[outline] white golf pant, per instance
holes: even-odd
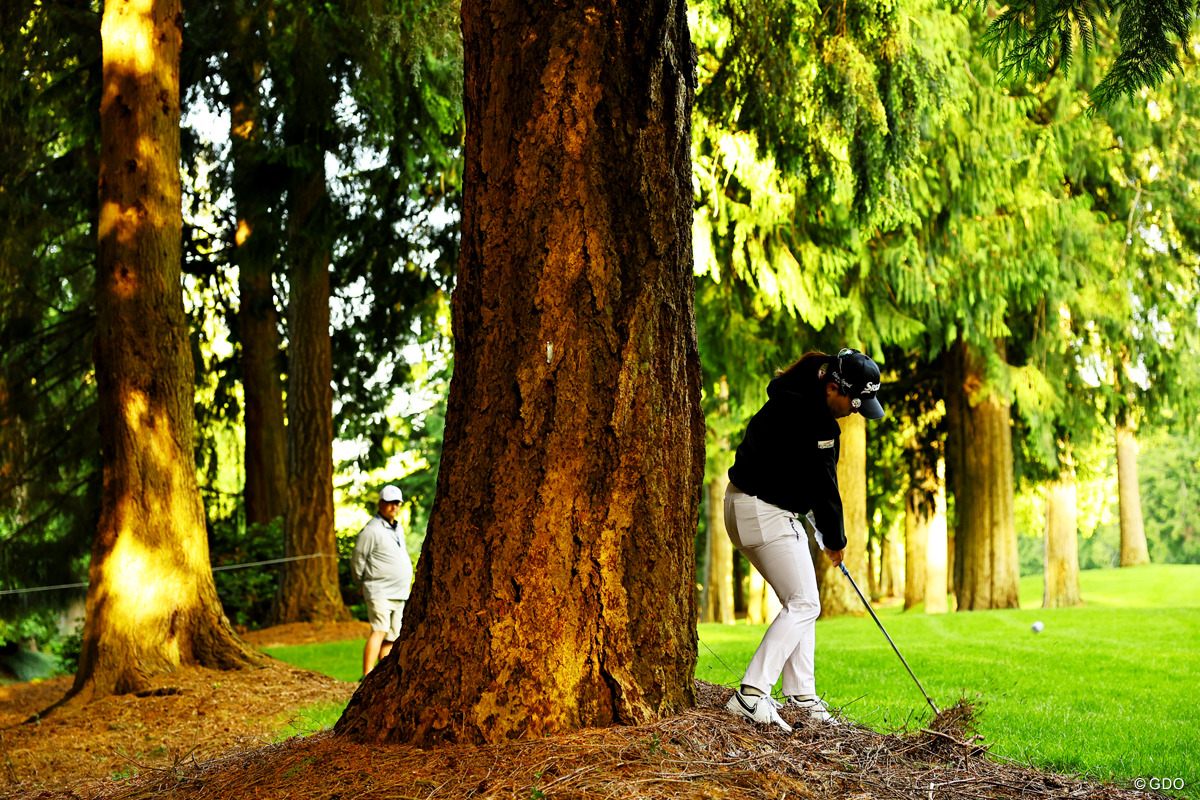
[[[734,545],[762,575],[778,596],[782,609],[771,624],[750,662],[742,683],[769,694],[782,673],[782,692],[788,696],[815,694],[815,622],[820,613],[820,599],[807,534],[797,515],[742,492],[730,484],[724,499],[724,516],[729,537]]]

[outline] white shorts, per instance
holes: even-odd
[[[405,600],[374,600],[367,598],[366,603],[370,623],[372,631],[385,631],[385,641],[394,642],[398,637],[402,623]]]

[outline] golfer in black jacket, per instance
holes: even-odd
[[[840,429],[836,420],[856,412],[873,421],[885,415],[875,395],[880,387],[880,371],[874,361],[856,350],[844,349],[836,356],[812,351],[770,381],[767,402],[751,420],[729,473],[730,483],[723,504],[729,538],[776,592],[782,607],[756,651],[737,691],[726,708],[751,720],[792,730],[779,716],[771,691],[782,673],[782,689],[788,703],[807,712],[814,719],[837,724],[815,691],[814,666],[815,622],[820,612],[820,600],[807,535],[800,518],[810,510],[826,554],[835,566],[843,561],[846,544],[837,475]]]

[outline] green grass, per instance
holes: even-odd
[[[333,727],[345,709],[346,703],[319,704],[303,708],[294,714],[280,714],[276,720],[277,729],[272,738],[273,742],[296,736],[303,736],[327,730]]]
[[[1200,797],[1200,705],[1195,698],[1200,669],[1200,566],[1160,565],[1133,569],[1086,572],[1081,575],[1082,608],[1040,610],[1040,578],[1022,581],[1022,609],[932,616],[886,607],[879,616],[917,676],[940,707],[964,696],[980,707],[980,729],[996,753],[1060,771],[1084,773],[1105,778],[1184,778],[1189,796]],[[933,713],[870,617],[823,620],[817,626],[817,692],[854,719],[882,730],[921,724]],[[701,625],[699,678],[735,685],[766,627]],[[1029,628],[1036,619],[1045,622],[1045,630],[1037,635]],[[1036,595],[1032,608],[1023,607],[1030,592]]]
[[[326,675],[345,682],[357,682],[362,675],[362,658],[364,639],[349,641],[267,648],[263,650],[269,655],[286,663]]]
[[[1080,574],[1083,608],[1040,610],[1041,578],[1021,580],[1021,610],[931,615],[889,607],[878,612],[885,626],[934,701],[943,707],[964,696],[979,706],[979,728],[996,753],[1055,770],[1116,779],[1181,778],[1189,784],[1183,795],[1200,800],[1200,705],[1196,697],[1200,667],[1200,566],[1156,565],[1131,569],[1091,571]],[[932,712],[871,618],[824,619],[817,626],[817,685],[822,696],[856,720],[883,730],[919,726]],[[701,624],[697,678],[734,686],[766,626]],[[275,658],[346,680],[358,679],[362,642],[352,642],[270,649]],[[342,709],[328,708],[319,713],[302,712],[302,718],[330,726]],[[1046,623],[1041,635],[1029,629],[1036,619]],[[293,727],[287,735],[320,729]]]

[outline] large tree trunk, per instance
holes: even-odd
[[[343,620],[350,616],[339,591],[333,493],[332,361],[330,331],[330,245],[328,200],[325,174],[324,113],[332,113],[332,89],[322,63],[303,52],[316,46],[311,23],[302,11],[296,25],[295,94],[306,101],[295,105],[285,135],[289,145],[305,157],[297,157],[289,190],[289,214],[287,227],[289,295],[288,320],[287,468],[288,486],[285,520],[285,557],[316,556],[288,562],[282,574],[273,611],[277,623]]]
[[[860,414],[852,414],[838,421],[841,428],[839,464],[837,469],[839,490],[843,505],[844,522],[847,544],[844,562],[848,571],[861,588],[867,586],[867,550],[868,534],[866,512],[866,421]],[[814,558],[820,595],[822,618],[847,613],[862,614],[866,612],[852,585],[825,555],[821,554]]]
[[[365,679],[336,728],[369,740],[497,742],[584,726],[643,722],[691,705],[696,654],[694,536],[704,471],[704,427],[693,307],[690,136],[692,55],[684,2],[558,4],[476,0],[462,3],[465,62],[465,183],[459,284],[452,298],[455,356],[437,495],[402,632],[391,656]]]
[[[228,669],[258,662],[258,657],[236,637],[221,610],[210,570],[204,515],[193,460],[193,369],[180,285],[179,58],[182,19],[178,0],[105,3],[102,26],[104,89],[101,104],[100,224],[95,358],[100,414],[104,492],[101,517],[92,550],[83,646],[72,692],[75,701],[146,688],[150,677],[190,663]]]
[[[272,282],[275,252],[269,208],[264,201],[264,187],[258,158],[261,145],[258,95],[262,68],[250,53],[253,36],[251,15],[245,12],[230,20],[234,35],[225,76],[229,88],[231,156],[233,167],[232,190],[238,221],[234,237],[233,262],[237,267],[240,307],[238,315],[244,409],[245,518],[248,525],[271,523],[284,515],[286,504],[286,432],[282,382],[280,378],[280,332]]]
[[[948,612],[948,597],[949,543],[948,539],[944,460],[939,458],[936,469],[936,482],[933,512],[926,529],[925,544],[926,549],[924,602],[926,614],[944,613]]]
[[[1044,587],[1043,607],[1052,608],[1078,605],[1080,601],[1078,577],[1079,570],[1077,544],[1077,493],[1073,469],[1048,485],[1046,500]]]
[[[1146,564],[1150,561],[1144,529],[1140,498],[1137,460],[1138,448],[1135,434],[1131,426],[1119,423],[1116,427],[1116,439],[1121,546],[1120,555],[1120,567]]]
[[[958,521],[955,533],[955,589],[958,611],[1018,607],[1019,564],[1013,493],[1013,468],[1010,402],[985,388],[984,358],[960,339],[947,354],[946,394],[948,436],[947,455],[953,462],[954,489]],[[1004,357],[1003,342],[996,342],[1000,359]]]
[[[707,621],[729,624],[735,623],[733,599],[733,546],[726,529],[724,519],[724,495],[729,482],[727,476],[723,475],[708,482],[709,503],[708,542],[707,610],[705,616]]]

